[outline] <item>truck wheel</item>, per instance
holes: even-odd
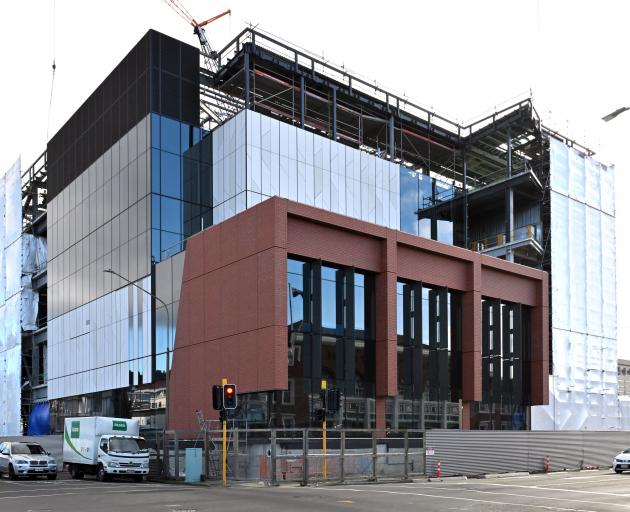
[[[111,475],[110,475],[106,473],[102,464],[99,464],[98,469],[97,467],[96,479],[100,482],[106,482],[111,480]]]
[[[70,469],[71,477],[71,478],[76,479],[83,479],[84,475],[82,471],[80,471],[78,465],[74,464],[72,464]]]
[[[133,481],[138,483],[143,481],[143,476],[141,475],[134,475],[133,477]]]
[[[9,467],[9,476],[10,480],[17,480],[17,476],[15,472],[12,464],[10,464]]]

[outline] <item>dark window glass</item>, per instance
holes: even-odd
[[[160,133],[161,149],[179,155],[180,153],[180,123],[167,117],[161,117],[161,131]]]
[[[171,153],[162,151],[161,158],[161,167],[160,171],[161,175],[161,193],[172,197],[181,198],[181,166],[180,157]]]
[[[322,266],[321,271],[321,277],[322,281],[321,285],[322,305],[322,327],[332,329],[336,329],[337,325],[337,292],[336,288],[337,270],[333,268]]]

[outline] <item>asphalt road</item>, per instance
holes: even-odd
[[[91,511],[97,512],[128,511],[140,512],[209,511],[241,512],[256,511],[274,512],[343,511],[353,512],[390,511],[446,511],[450,510],[473,511],[552,511],[573,512],[630,510],[630,474],[619,475],[606,471],[571,472],[506,478],[457,480],[449,479],[439,482],[420,481],[407,484],[380,484],[308,487],[284,486],[273,488],[243,485],[236,485],[225,489],[216,487],[150,483],[136,484],[124,481],[107,483],[100,483],[93,480],[23,481],[13,482],[4,478],[0,480],[0,512]]]

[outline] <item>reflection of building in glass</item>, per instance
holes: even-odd
[[[531,407],[549,403],[549,371],[554,368],[551,393],[560,409],[571,401],[561,391],[567,383],[600,390],[603,412],[609,413],[610,365],[615,336],[614,297],[614,206],[609,203],[613,172],[593,160],[591,152],[543,127],[529,99],[464,127],[256,31],[248,28],[220,52],[216,74],[199,67],[198,50],[151,30],[51,140],[47,147],[48,315],[46,390],[55,426],[68,414],[107,414],[140,417],[145,428],[163,428],[167,369],[172,368],[169,390],[169,428],[197,428],[195,410],[212,419],[209,388],[225,376],[238,385],[241,399],[235,418],[245,426],[315,426],[322,378],[345,394],[341,411],[330,423],[347,427],[525,429],[547,424],[562,427],[546,410]],[[602,299],[599,306],[585,306],[583,290],[563,268],[587,269],[588,289]],[[586,311],[586,327],[556,304],[567,296],[578,311]],[[229,113],[219,126],[200,121],[219,106]],[[597,340],[606,358],[598,363],[587,356]],[[565,375],[571,360],[586,378]],[[111,269],[148,291],[142,291],[104,270]],[[548,271],[554,273],[550,315]],[[606,267],[606,276],[588,270]]]

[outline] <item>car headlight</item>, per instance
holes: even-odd
[[[113,467],[119,467],[119,463],[114,461],[112,461],[108,463],[108,466]]]
[[[147,462],[143,462],[141,466],[143,468],[149,468],[149,463]]]
[[[15,463],[19,465],[24,465],[28,464],[28,462],[24,460],[18,459],[14,461],[16,462]]]

